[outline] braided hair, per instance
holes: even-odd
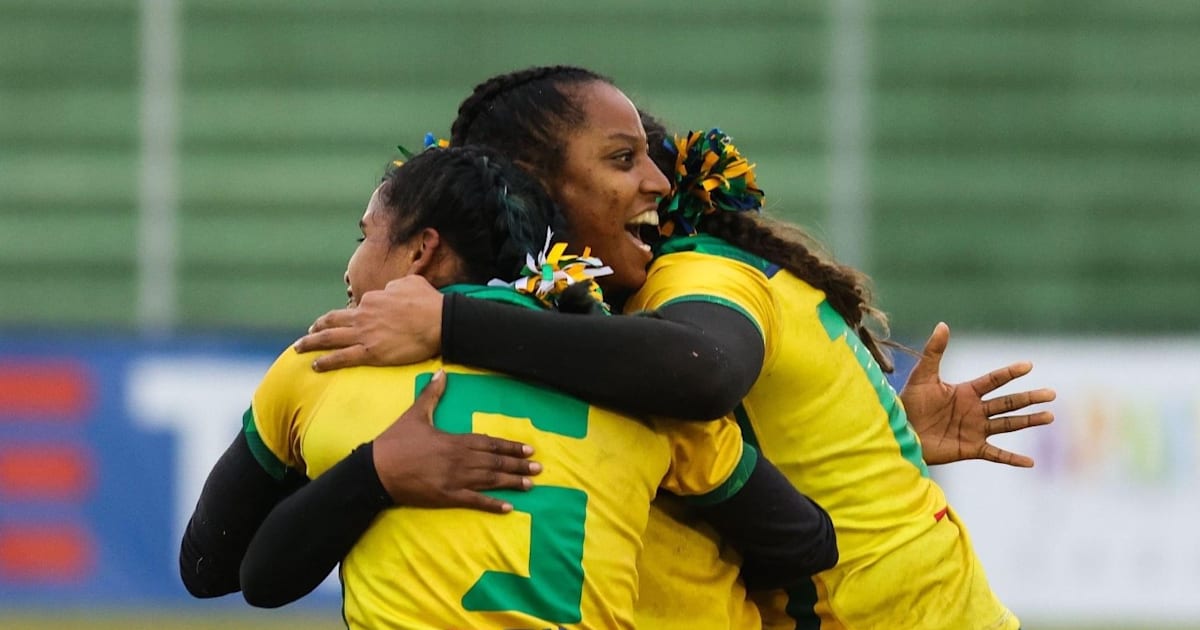
[[[494,278],[509,279],[517,276],[529,253],[541,249],[548,228],[554,229],[563,221],[542,186],[497,153],[484,147],[470,146],[427,150],[387,172],[380,190],[380,199],[391,216],[391,244],[397,245],[407,241],[424,228],[434,228],[462,261],[465,275],[463,282],[484,283]]]
[[[718,212],[701,216],[696,226],[698,231],[721,239],[737,247],[778,265],[810,285],[824,292],[830,305],[857,334],[884,371],[889,373],[894,370],[894,363],[882,346],[907,349],[887,340],[888,320],[885,314],[871,304],[870,280],[865,274],[833,260],[816,240],[799,227],[746,212]],[[670,135],[663,124],[653,116],[639,110],[649,141],[650,157],[671,182],[676,181],[676,158],[669,143]],[[880,332],[877,336],[872,327]]]
[[[572,93],[573,88],[594,82],[613,83],[610,79],[589,70],[575,66],[558,65],[529,68],[490,78],[475,87],[471,95],[462,102],[451,128],[450,146],[477,144],[502,150],[514,162],[527,168],[544,182],[554,181],[564,160],[563,132],[570,127],[582,124],[585,118],[582,108]]]

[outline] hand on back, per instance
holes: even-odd
[[[468,508],[505,514],[513,509],[510,503],[482,494],[481,490],[502,489],[527,490],[533,486],[529,477],[541,472],[541,464],[527,460],[534,450],[528,445],[479,434],[454,434],[443,432],[433,426],[433,413],[445,390],[447,378],[440,370],[409,408],[373,442],[374,465],[382,483],[394,502],[401,506],[433,508]]]

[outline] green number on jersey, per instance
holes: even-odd
[[[582,618],[580,607],[584,575],[582,566],[587,494],[581,490],[558,486],[539,485],[526,492],[499,490],[485,493],[511,503],[515,510],[529,513],[531,520],[529,577],[498,571],[486,571],[461,599],[464,609],[472,611],[517,611],[556,623],[579,623]],[[447,374],[447,389],[434,414],[434,426],[451,433],[472,433],[474,413],[489,413],[528,419],[536,429],[578,439],[586,437],[589,405],[573,398],[498,375]],[[432,374],[421,374],[416,381],[417,392],[425,388]]]
[[[840,337],[850,348],[854,356],[866,374],[876,393],[879,401],[888,414],[890,428],[900,447],[901,456],[917,467],[923,477],[930,476],[922,455],[920,445],[894,390],[890,385],[882,370],[857,335],[829,303],[823,301],[819,306],[819,318],[830,339],[835,341]]]

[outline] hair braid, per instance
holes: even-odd
[[[871,305],[869,282],[865,275],[850,267],[836,263],[826,258],[814,239],[797,227],[744,213],[722,212],[705,216],[700,231],[717,237],[779,265],[810,285],[824,292],[829,303],[857,334],[884,371],[891,373],[895,365],[881,346],[900,347],[887,341],[888,323],[886,315]],[[879,336],[870,329],[872,324],[879,329]]]
[[[451,129],[451,145],[463,145],[471,125],[485,106],[504,92],[515,89],[524,84],[537,81],[574,68],[563,65],[534,67],[501,75],[494,76],[477,85],[471,94],[460,105]]]
[[[492,278],[508,278],[517,274],[524,263],[526,252],[539,250],[547,229],[557,219],[554,205],[538,183],[493,151],[485,147],[468,146],[423,151],[398,168],[390,170],[381,189],[381,198],[393,217],[391,242],[398,245],[425,227],[435,228],[463,263],[466,282],[486,282]]]
[[[476,86],[472,93],[460,105],[457,116],[451,127],[451,146],[474,144],[488,146],[504,152],[509,159],[526,167],[544,181],[552,179],[562,161],[563,134],[565,130],[582,122],[583,114],[580,106],[565,88],[594,81],[611,82],[606,78],[589,70],[574,66],[556,65],[530,68],[492,77]]]

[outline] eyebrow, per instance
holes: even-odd
[[[607,137],[611,140],[624,140],[636,144],[642,143],[646,141],[645,137],[641,137],[622,132],[614,132]]]

